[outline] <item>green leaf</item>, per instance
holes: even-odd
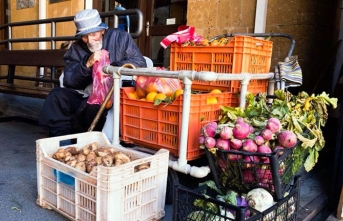
[[[314,165],[317,163],[319,155],[318,151],[317,151],[314,149],[310,149],[309,152],[309,154],[306,159],[304,165],[305,170],[308,172],[313,169]]]
[[[308,139],[304,137],[299,133],[296,133],[298,139],[302,142],[301,146],[305,148],[311,147],[310,148],[314,146],[317,141],[317,138],[312,139]]]
[[[338,107],[337,106],[338,99],[336,98],[330,98],[328,94],[325,93],[327,92],[321,92],[323,93],[319,95],[319,97],[324,99],[326,104],[328,103],[331,104],[332,107],[334,108]]]

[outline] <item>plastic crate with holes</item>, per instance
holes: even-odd
[[[296,221],[297,216],[300,204],[300,190],[301,186],[300,181],[300,177],[296,177],[292,183],[291,189],[287,196],[280,200],[274,200],[275,204],[264,211],[259,211],[247,206],[237,206],[223,202],[217,199],[217,193],[207,186],[205,185],[193,190],[179,185],[174,185],[173,212],[173,221],[185,220],[190,221],[207,220],[246,221],[280,221],[278,220]]]
[[[121,119],[120,125],[121,139],[126,142],[131,142],[139,145],[146,146],[152,149],[158,149],[163,148],[169,150],[171,155],[179,156],[179,147],[182,121],[183,95],[181,95],[170,104],[161,104],[156,106],[151,102],[129,98],[128,93],[134,92],[135,88],[131,87],[121,88],[120,120]],[[218,94],[209,94],[207,91],[206,93],[191,94],[189,122],[187,149],[187,160],[193,160],[198,158],[204,154],[204,151],[199,148],[199,139],[201,126],[209,122],[217,120],[220,113],[220,105],[238,106],[239,100],[233,93],[225,92]]]
[[[295,176],[292,170],[293,162],[292,154],[294,148],[286,148],[282,149],[278,149],[271,153],[253,153],[244,151],[232,150],[224,150],[218,149],[212,152],[207,149],[205,149],[207,159],[216,184],[219,188],[232,189],[239,191],[246,191],[256,187],[262,187],[268,190],[277,200],[281,200],[290,189]],[[269,160],[260,161],[255,158],[260,158],[262,157]]]
[[[37,202],[41,207],[52,209],[60,213],[71,220],[114,220],[158,220],[166,214],[164,210],[167,180],[169,151],[162,149],[153,155],[120,147],[111,145],[106,136],[100,132],[87,132],[78,134],[36,140],[37,156],[37,179],[38,197]],[[99,147],[113,147],[116,151],[120,151],[135,159],[130,162],[114,167],[97,166],[94,172],[89,173],[83,172],[66,164],[56,160],[51,157],[59,148],[66,148],[70,146],[81,148],[94,142],[97,142]],[[76,140],[75,144],[60,147],[60,142],[65,140]],[[149,164],[149,168],[137,172],[136,167],[143,164]]]
[[[219,73],[249,73],[253,74],[260,73],[266,73],[270,72],[272,50],[273,42],[271,41],[249,36],[235,36],[224,46],[182,46],[175,42],[171,43],[170,56],[170,70],[174,71],[183,70],[206,71],[211,71]],[[235,93],[239,92],[240,86],[240,81],[219,81],[211,82],[194,81],[192,87],[193,88],[206,90],[216,88],[224,91],[235,92]],[[248,91],[255,94],[261,92],[266,92],[268,84],[268,80],[250,80],[248,87]]]

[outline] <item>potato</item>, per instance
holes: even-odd
[[[76,158],[78,162],[82,162],[86,160],[86,156],[83,154],[78,154],[76,157]]]
[[[93,151],[89,153],[86,157],[86,161],[93,161],[94,160],[95,162],[96,156],[95,151],[94,153]]]
[[[75,147],[69,146],[71,147],[68,147],[64,150],[69,152],[73,155],[77,155],[79,153],[79,149]]]
[[[114,160],[115,162],[113,166],[117,166],[127,163],[131,161],[129,157],[130,156],[128,156],[125,154],[121,152],[116,152],[114,155]]]
[[[102,157],[102,165],[104,166],[111,167],[113,163],[113,158],[109,155],[105,155],[107,156]]]
[[[86,172],[86,165],[84,161],[80,162],[77,162],[77,165],[76,163],[75,168],[84,172]]]

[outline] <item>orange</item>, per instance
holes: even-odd
[[[146,95],[146,99],[145,97],[146,101],[148,101],[153,102],[155,97],[157,94],[157,92],[150,92]]]
[[[150,82],[147,84],[146,84],[145,88],[146,92],[149,92],[147,93],[152,92],[158,92],[158,88],[156,83],[152,81]]]
[[[167,96],[166,95],[162,93],[158,93],[154,98],[154,101],[158,100],[158,99],[162,101],[162,100],[166,99]]]
[[[147,94],[145,90],[139,87],[136,87],[136,91],[135,91],[138,98],[145,98]]]
[[[222,93],[222,91],[218,89],[214,89],[210,91],[210,94],[217,94]]]
[[[207,100],[207,104],[217,104],[218,102],[216,97],[208,97]]]
[[[128,92],[128,97],[131,99],[138,99],[138,97],[136,93],[134,92],[132,93],[131,91],[129,94]]]
[[[210,46],[218,46],[219,42],[219,41],[215,39],[216,40],[213,40],[210,44]]]
[[[209,46],[209,40],[208,39],[204,39],[198,44],[201,46]]]
[[[172,100],[173,100],[177,99],[182,93],[183,95],[183,89],[178,89],[173,93]]]
[[[108,100],[108,101],[105,106],[106,109],[110,109],[112,105],[112,100]]]

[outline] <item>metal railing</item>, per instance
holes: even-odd
[[[7,29],[8,33],[8,39],[2,40],[0,41],[0,45],[8,44],[8,49],[12,51],[12,43],[37,42],[51,42],[51,49],[56,49],[56,42],[61,41],[72,41],[78,38],[74,36],[56,36],[57,28],[56,28],[58,23],[69,22],[74,20],[74,16],[67,16],[65,17],[51,18],[47,19],[35,20],[28,21],[16,22],[5,24],[0,26],[0,31]],[[108,18],[113,17],[113,27],[118,27],[118,23],[119,19],[118,16],[127,15],[137,16],[137,24],[136,31],[130,34],[134,39],[139,37],[142,32],[143,28],[143,16],[141,11],[137,9],[129,9],[127,10],[119,11],[101,12],[100,15],[101,18]],[[12,38],[13,34],[12,31],[14,27],[22,27],[32,25],[41,25],[44,24],[50,24],[50,37],[38,37],[16,38]]]
[[[36,42],[50,42],[51,44],[50,49],[43,49],[46,50],[51,50],[56,49],[57,42],[68,42],[73,41],[78,38],[74,36],[57,36],[57,25],[61,23],[70,22],[74,20],[74,16],[68,16],[64,17],[52,18],[47,19],[24,21],[20,22],[16,22],[5,24],[0,26],[0,31],[8,31],[8,38],[0,41],[0,45],[7,45],[8,48],[3,50],[13,50],[13,44],[17,43]],[[113,18],[108,23],[113,23],[113,25],[108,25],[115,28],[118,27],[119,17],[124,15],[130,16],[134,16],[136,23],[135,32],[129,33],[134,39],[138,38],[141,34],[143,29],[143,16],[141,11],[137,9],[129,9],[127,10],[119,11],[101,12],[100,15],[101,18]],[[13,29],[17,27],[21,28],[22,27],[32,26],[33,25],[50,25],[50,36],[46,37],[35,37],[13,38]],[[59,84],[59,80],[55,78],[56,74],[56,67],[50,67],[51,71],[51,75],[50,78],[44,78],[44,74],[40,74],[40,76],[25,76],[15,75],[13,79],[32,81],[37,83],[37,85],[42,85],[43,82],[50,83],[52,88],[57,84]],[[0,76],[0,79],[7,79],[9,76]],[[32,50],[30,49],[24,49],[27,50]]]

